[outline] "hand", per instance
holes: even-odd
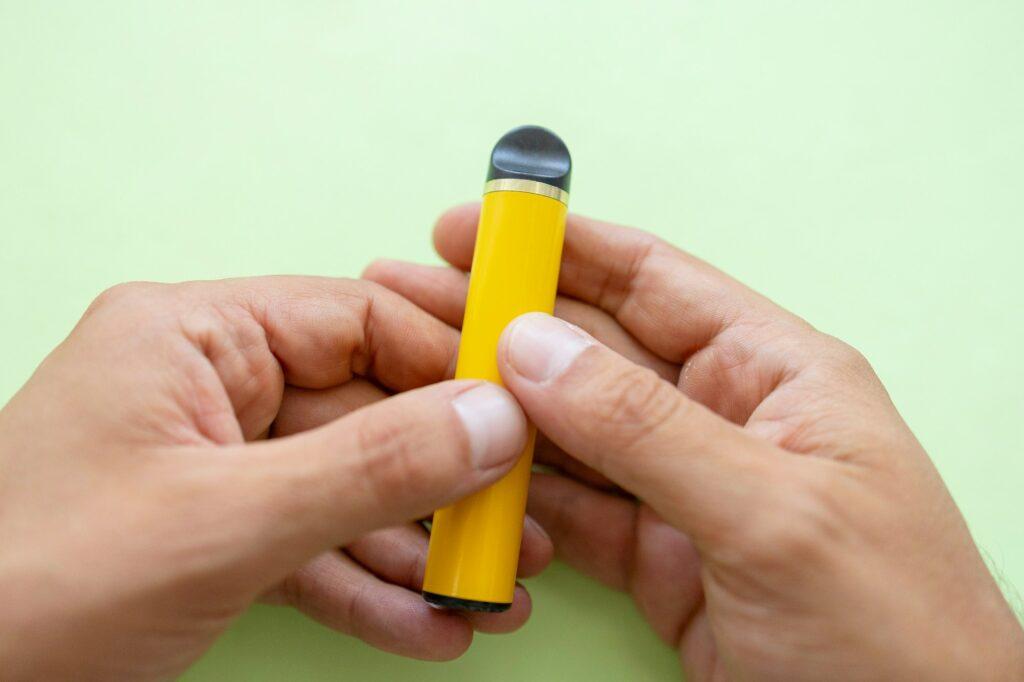
[[[645,233],[571,215],[568,226],[556,314],[578,326],[539,314],[524,315],[505,330],[499,352],[503,380],[550,442],[540,445],[537,458],[557,472],[534,477],[528,509],[552,536],[560,558],[606,584],[629,592],[659,635],[677,650],[692,679],[1019,679],[1024,673],[1024,635],[974,545],[964,522],[928,458],[862,356],[702,262]],[[382,261],[366,273],[454,327],[459,323],[479,208],[468,205],[445,214],[434,233],[439,252],[455,270]]]
[[[473,630],[515,630],[530,613],[529,598],[521,587],[506,614],[469,616],[431,609],[419,596],[427,533],[412,521],[495,480],[510,468],[525,438],[525,419],[507,392],[482,382],[450,382],[419,388],[450,376],[458,334],[384,288],[366,282],[307,278],[266,278],[176,285],[125,284],[103,294],[0,414],[0,658],[4,679],[146,679],[170,677],[183,670],[257,597],[294,605],[326,624],[390,651],[430,659],[455,658],[469,645]],[[550,543],[535,524],[527,524],[521,568],[527,574],[539,571],[550,557]],[[408,393],[353,412],[354,406],[411,388]]]

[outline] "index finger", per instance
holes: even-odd
[[[714,267],[648,233],[570,213],[567,222],[559,289],[562,293],[599,307],[612,315],[646,346],[668,361],[680,363],[729,327],[742,320],[783,321],[809,327],[803,321]],[[435,246],[442,257],[456,267],[468,269],[471,264],[480,204],[467,204],[450,209],[440,217],[434,231]]]
[[[287,383],[298,387],[317,389],[341,385],[356,375],[368,376],[389,389],[403,391],[444,380],[452,374],[459,333],[383,286],[360,280],[320,277],[272,276],[200,284],[209,286],[201,296],[214,306],[226,300],[233,302],[257,321],[265,336],[264,342],[280,365]]]

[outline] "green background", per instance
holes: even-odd
[[[443,207],[478,196],[489,147],[509,127],[535,121],[559,131],[574,152],[573,209],[652,230],[732,273],[867,354],[943,473],[991,564],[1007,585],[1024,585],[1024,358],[1024,270],[1019,263],[1024,227],[1024,4],[1018,0],[945,2],[554,2],[19,2],[0,0],[0,402],[12,395],[102,288],[127,279],[176,280],[270,273],[355,275],[376,255],[432,261],[429,226]],[[240,622],[187,677],[192,680],[379,679],[393,680],[668,679],[678,674],[674,656],[656,641],[625,600],[560,567],[532,583],[536,615],[520,634],[478,638],[470,653],[454,664],[424,664],[386,656],[281,609],[257,608]]]

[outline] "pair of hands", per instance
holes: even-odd
[[[480,382],[451,381],[478,209],[468,205],[445,214],[434,233],[438,250],[454,269],[377,261],[362,281],[292,278],[117,287],[103,295],[0,414],[0,656],[7,678],[161,678],[182,671],[255,599],[294,605],[324,623],[394,653],[440,660],[457,656],[469,645],[473,631],[500,632],[518,628],[530,613],[529,596],[521,587],[506,614],[465,614],[431,609],[418,597],[428,536],[414,520],[497,479],[512,465],[526,431],[522,408],[545,435],[535,456],[551,472],[534,476],[520,564],[523,577],[543,570],[554,548],[562,559],[614,588],[626,590],[693,678],[824,679],[1010,679],[1024,672],[1024,637],[936,472],[863,357],[719,272],[645,233],[576,217],[569,219],[556,316],[526,315],[506,329],[498,355],[509,392]]]

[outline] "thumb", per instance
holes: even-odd
[[[573,325],[545,314],[529,313],[514,320],[501,336],[498,359],[503,381],[541,431],[565,451],[644,500],[667,521],[689,535],[697,545],[709,549],[727,537],[731,537],[769,504],[768,498],[779,494],[777,483],[787,474],[786,469],[797,464],[794,456],[752,436],[689,398],[655,373],[616,354]]]
[[[493,383],[473,381],[449,381],[398,395],[363,408],[323,426],[294,436],[231,448],[227,456],[219,460],[227,464],[226,489],[218,505],[221,514],[245,518],[245,530],[234,541],[232,564],[255,562],[264,570],[255,570],[267,580],[283,575],[320,551],[346,544],[370,530],[418,519],[497,480],[513,466],[526,442],[526,419],[510,394]]]

